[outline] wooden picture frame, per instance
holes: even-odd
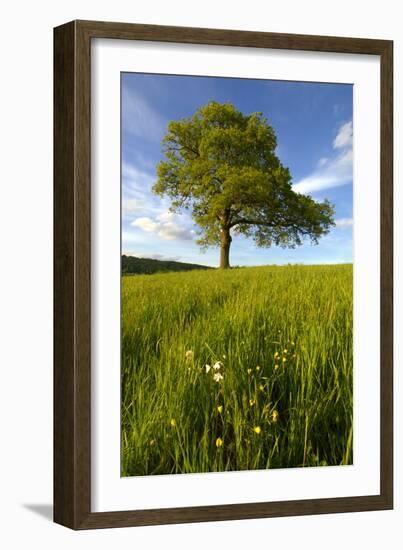
[[[315,36],[132,24],[83,21],[73,21],[54,29],[54,342],[54,521],[73,529],[101,528],[285,516],[391,509],[393,505],[393,374],[392,367],[393,345],[393,233],[393,42],[383,40]],[[381,358],[380,365],[381,387],[381,452],[380,493],[376,495],[257,503],[247,503],[179,508],[101,512],[91,513],[91,374],[90,369],[91,347],[91,265],[90,120],[91,42],[93,38],[105,38],[229,46],[362,54],[380,56],[381,74],[381,179],[380,183],[381,241]]]

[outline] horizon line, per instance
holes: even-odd
[[[251,267],[279,266],[300,265],[344,265],[349,264],[353,265],[355,261],[352,260],[348,261],[334,261],[312,262],[306,262],[302,261],[296,262],[269,263],[257,264],[235,264],[230,266],[230,268]],[[121,256],[131,257],[140,259],[157,261],[160,262],[173,262],[177,263],[198,265],[200,266],[212,268],[219,269],[219,265],[214,265],[202,263],[186,260],[182,260],[170,258],[155,258],[143,256],[139,256],[134,254],[125,252],[121,252]]]

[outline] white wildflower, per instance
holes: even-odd
[[[208,373],[210,371],[211,367],[211,366],[207,364],[205,365],[206,373]]]
[[[223,379],[223,376],[218,372],[214,374],[213,378],[215,382],[221,382],[219,381]]]
[[[216,370],[220,370],[221,366],[222,368],[222,363],[219,361],[218,361],[213,365],[213,369]]]

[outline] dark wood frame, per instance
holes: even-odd
[[[391,509],[393,505],[393,236],[392,229],[393,191],[393,42],[383,40],[299,35],[84,21],[73,21],[54,29],[54,342],[54,521],[74,529],[83,529],[269,517]],[[260,503],[249,503],[179,508],[92,513],[90,505],[91,454],[90,377],[90,332],[91,328],[90,303],[90,231],[91,209],[90,183],[90,60],[92,38],[105,38],[315,51],[377,55],[381,60],[381,281],[381,411],[381,486],[379,495]]]

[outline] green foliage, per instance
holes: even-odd
[[[149,275],[122,278],[122,476],[352,464],[353,368],[352,297],[352,265],[331,266],[278,266]],[[206,363],[212,367],[218,360],[223,378],[215,383],[213,367],[206,373]]]
[[[173,272],[197,270],[197,269],[201,270],[212,269],[211,267],[196,264],[192,264],[168,260],[160,260],[122,255],[122,274],[151,274],[161,272]]]
[[[192,117],[170,122],[163,143],[165,159],[158,164],[158,179],[153,189],[158,195],[167,195],[171,200],[172,210],[190,209],[194,220],[199,228],[199,244],[203,247],[222,245],[221,236],[223,230],[253,238],[258,246],[269,247],[273,244],[284,247],[296,247],[307,237],[316,244],[321,236],[327,233],[333,224],[333,206],[326,200],[320,204],[310,197],[292,191],[290,171],[281,164],[276,154],[276,137],[273,129],[261,113],[243,114],[230,103],[222,104],[212,101],[197,110]]]

